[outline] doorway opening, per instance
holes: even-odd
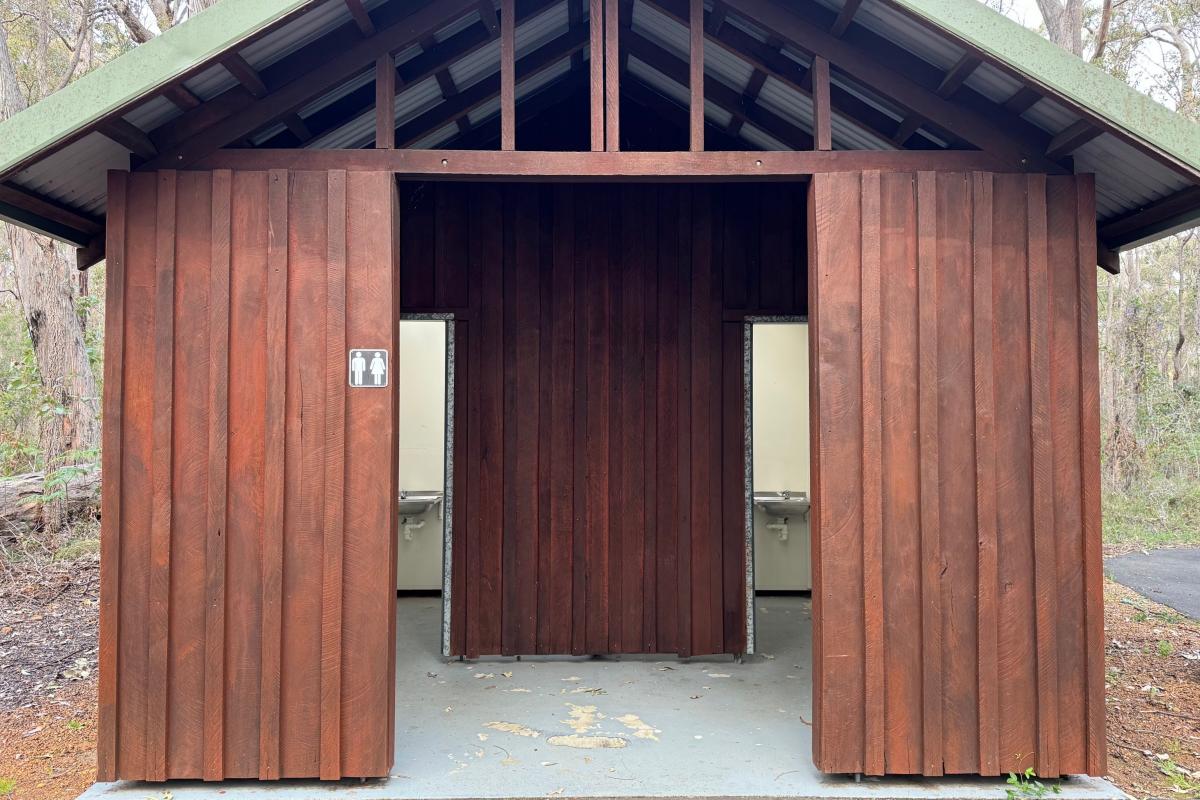
[[[440,654],[449,655],[449,610],[452,597],[453,522],[454,362],[450,355],[454,346],[453,316],[449,314],[401,314],[399,325],[397,364],[403,366],[396,385],[399,393],[397,534],[396,553],[396,589],[402,617],[429,616],[439,610],[433,625],[441,625],[437,640]]]

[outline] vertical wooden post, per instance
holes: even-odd
[[[619,17],[620,5],[619,0],[604,0],[604,26],[605,48],[604,59],[606,130],[606,150],[613,152],[620,151],[619,134],[620,128],[619,119],[620,113],[619,104],[620,100],[619,75],[620,60],[619,55]]]
[[[704,41],[705,37],[703,0],[690,0],[689,30],[690,38],[689,64],[690,102],[689,110],[690,150],[694,152],[705,150],[704,139]]]
[[[375,99],[376,117],[375,149],[395,149],[395,88],[396,72],[394,58],[389,54],[384,54],[376,60],[376,95]]]
[[[588,0],[589,4],[590,64],[590,113],[591,147],[592,151],[605,151],[604,88],[604,0]]]
[[[830,86],[829,64],[827,59],[819,56],[814,56],[811,67],[812,87],[812,96],[814,112],[813,138],[815,150],[832,150],[831,133]]]
[[[500,48],[501,70],[501,149],[508,151],[515,150],[515,0],[501,0],[501,43]]]

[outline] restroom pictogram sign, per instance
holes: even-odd
[[[385,388],[388,384],[388,353],[386,349],[350,349],[348,358],[349,386],[353,388]]]

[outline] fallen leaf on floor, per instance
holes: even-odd
[[[572,676],[560,679],[565,682],[578,682],[582,680],[579,676]]]
[[[485,742],[489,738],[488,734],[480,732],[481,733],[477,733],[477,737],[481,742]]]
[[[607,694],[605,689],[593,687],[585,687],[581,686],[571,690],[569,694],[581,694],[602,695]]]
[[[510,733],[519,736],[534,738],[541,737],[541,732],[518,723],[499,721],[485,723],[485,727],[495,730]]]
[[[549,793],[547,796],[560,796],[563,794],[565,787],[559,787],[559,788]]]
[[[512,693],[529,693],[532,691],[527,688],[514,687],[516,688],[505,689],[504,691]]]
[[[473,676],[477,679],[491,679],[496,676],[492,673],[480,673]]]
[[[502,677],[507,678],[512,678],[513,674],[514,673],[510,671],[506,671],[501,673]]]
[[[732,676],[727,673],[709,673],[709,677],[716,678],[729,678]]]
[[[622,737],[593,735],[570,734],[572,735],[559,735],[548,737],[547,742],[551,745],[569,747],[579,749],[617,749],[624,748],[628,745],[628,741]]]
[[[642,720],[635,714],[629,713],[614,719],[619,722],[632,731],[637,738],[647,739],[657,741],[659,740],[657,734],[662,731],[649,725]]]
[[[605,718],[604,714],[597,712],[597,707],[593,705],[581,706],[570,703],[565,703],[569,709],[569,719],[562,721],[578,734],[583,734],[597,726],[599,719]]]

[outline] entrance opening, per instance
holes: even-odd
[[[729,187],[409,184],[402,187],[401,328],[399,358],[401,491],[425,491],[443,474],[441,502],[400,517],[395,746],[399,797],[803,795],[820,778],[811,759],[811,663],[807,521],[755,494],[775,491],[783,502],[807,500],[807,374],[804,186]],[[558,639],[559,617],[575,623]]]

